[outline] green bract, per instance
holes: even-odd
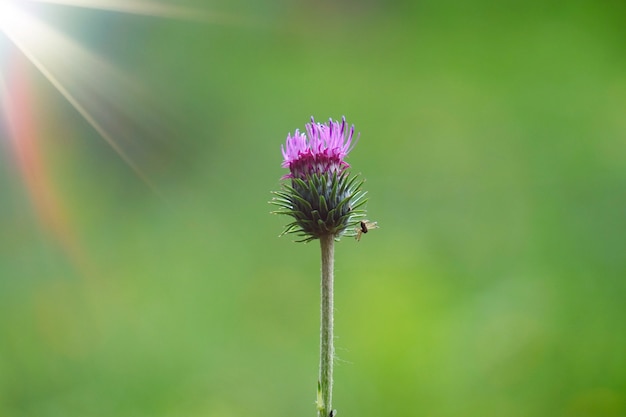
[[[291,185],[283,184],[283,190],[275,192],[271,203],[281,208],[273,213],[291,215],[294,220],[286,226],[283,234],[292,233],[303,238],[297,241],[306,242],[316,239],[324,235],[331,235],[337,237],[344,235],[354,236],[356,226],[364,216],[366,212],[362,208],[366,201],[365,197],[366,192],[360,190],[364,180],[359,180],[357,175],[350,177],[346,170],[341,173],[307,175],[305,179],[291,178]]]

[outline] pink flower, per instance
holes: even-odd
[[[282,190],[275,192],[271,203],[279,207],[274,213],[292,216],[294,220],[286,226],[284,233],[294,233],[302,238],[301,241],[308,241],[331,235],[337,238],[343,235],[355,235],[356,226],[361,222],[365,214],[365,192],[360,190],[364,180],[359,180],[357,176],[350,176],[345,158],[354,146],[358,137],[354,139],[354,126],[347,130],[345,118],[340,122],[330,120],[325,124],[316,123],[312,117],[311,122],[306,125],[306,134],[295,131],[293,135],[289,134],[285,144],[281,148],[284,159],[282,166],[290,171],[283,179],[290,180],[283,184]]]
[[[284,160],[281,166],[289,169],[290,173],[284,176],[283,179],[294,178],[304,179],[308,176],[316,174],[340,174],[350,166],[344,159],[354,146],[358,138],[353,143],[354,125],[347,132],[345,117],[339,122],[330,120],[327,124],[316,123],[312,116],[311,122],[306,125],[306,135],[296,130],[293,136],[288,134],[285,145],[281,147]]]

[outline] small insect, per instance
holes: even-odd
[[[360,223],[356,229],[356,235],[355,237],[357,241],[360,241],[362,234],[366,233],[370,230],[378,228],[377,222],[371,222],[368,220],[362,220],[364,221],[360,221]]]
[[[333,409],[329,414],[329,417],[335,417],[337,414],[337,410]]]

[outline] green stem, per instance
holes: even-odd
[[[320,237],[321,251],[321,318],[320,341],[320,368],[318,384],[318,394],[317,403],[318,417],[329,417],[332,409],[333,360],[334,356],[333,323],[333,286],[334,264],[334,235],[325,235]]]

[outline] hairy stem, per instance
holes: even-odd
[[[334,264],[334,235],[325,235],[320,237],[321,249],[321,318],[320,341],[320,370],[319,374],[317,403],[318,417],[329,417],[332,410],[333,359],[334,355],[333,324],[333,286]]]

